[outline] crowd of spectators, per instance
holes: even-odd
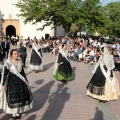
[[[68,46],[68,58],[71,60],[78,62],[84,62],[85,64],[89,64],[91,65],[96,64],[96,63],[99,59],[101,55],[101,51],[104,46],[106,43],[104,39],[105,38],[99,37],[82,37],[73,38],[65,37],[59,36],[61,37],[51,37],[48,39],[37,39],[42,48],[42,49],[44,53],[46,52],[50,53],[54,55],[57,55],[60,47],[61,47],[62,43],[66,42]],[[113,57],[115,64],[115,71],[120,71],[120,42],[119,40],[117,41],[112,43],[110,48],[110,52]],[[26,46],[28,48],[32,48],[32,42],[37,38],[31,39],[28,37],[27,39],[23,39],[21,36],[15,45],[20,46]],[[11,41],[10,41],[11,43],[13,42]]]
[[[97,38],[93,37],[95,38],[89,37],[90,38],[86,37],[82,38],[79,37],[74,39],[72,38],[59,37],[55,39],[46,40],[42,41],[40,41],[40,43],[43,49],[43,52],[49,52],[54,55],[57,55],[58,52],[60,47],[61,47],[62,43],[66,42],[68,46],[68,58],[71,60],[78,62],[84,62],[85,64],[89,64],[91,65],[96,64],[96,63],[99,59],[102,53],[102,49],[105,45],[106,43],[104,39],[105,38],[99,38],[101,37]],[[113,57],[115,64],[115,69],[113,70],[118,71],[120,71],[120,41],[115,41],[117,42],[112,43],[109,48],[110,52],[110,53]]]

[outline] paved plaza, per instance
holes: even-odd
[[[38,73],[33,73],[35,72],[30,71],[26,68],[25,70],[28,80],[31,85],[31,89],[33,93],[34,103],[34,108],[31,110],[27,112],[22,114],[21,120],[120,120],[120,98],[116,101],[112,101],[105,103],[100,103],[96,100],[91,98],[86,95],[86,87],[91,77],[92,76],[91,71],[92,66],[84,63],[82,62],[78,62],[70,61],[73,69],[74,76],[74,80],[66,83],[62,83],[58,81],[56,81],[53,77],[54,61],[55,63],[56,56],[54,56],[49,53],[44,53],[44,70]],[[11,115],[0,113],[0,120],[11,120]],[[120,73],[117,72],[116,74],[118,78],[118,79],[120,83]]]

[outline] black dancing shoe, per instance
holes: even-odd
[[[12,118],[13,120],[17,120],[18,119],[17,116],[12,116]]]
[[[18,119],[22,118],[19,116],[21,115],[17,116],[17,120]]]
[[[38,73],[40,71],[36,70],[35,73]]]
[[[105,103],[109,101],[103,100],[103,103]]]
[[[103,101],[104,100],[99,100],[99,103],[102,103]]]
[[[63,83],[67,81],[63,80],[60,82],[64,82]]]

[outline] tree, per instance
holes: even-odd
[[[107,18],[107,23],[106,28],[108,32],[109,35],[112,36],[120,36],[120,8],[119,10],[120,6],[120,2],[112,2],[107,5],[103,7],[104,12],[105,11]]]
[[[45,21],[45,23],[42,28],[39,29],[43,30],[45,27],[46,26],[53,25],[54,27],[57,26],[62,26],[64,29],[66,33],[68,33],[72,24],[74,21],[76,13],[75,13],[77,8],[77,4],[78,0],[18,0],[20,1],[16,4],[15,4],[20,10],[20,14],[17,16],[21,16],[24,20],[25,23],[30,22],[32,22],[34,24],[40,22]],[[80,0],[79,1],[80,3]]]
[[[86,26],[86,32],[91,33],[96,32],[94,31],[99,31],[99,29],[103,28],[105,25],[105,21],[103,13],[104,13],[102,10],[102,6],[99,0],[85,0],[83,3],[81,10],[82,12],[82,18],[84,19],[83,24],[84,22],[84,26]]]
[[[15,4],[20,10],[20,14],[17,15],[23,18],[25,23],[30,22],[31,22],[34,24],[38,23],[39,22],[45,21],[43,27],[38,29],[42,30],[47,26],[53,25],[53,27],[60,26],[62,26],[67,34],[72,31],[73,32],[81,31],[85,30],[90,33],[94,32],[103,27],[104,25],[104,18],[102,12],[101,5],[99,1],[99,0],[59,0],[19,0],[17,4]]]
[[[99,0],[86,0],[82,1],[81,5],[80,3],[77,11],[77,13],[78,15],[74,22],[74,24],[73,28],[77,31],[85,31],[90,34],[94,34],[96,31],[102,34],[104,33],[105,35],[106,31],[106,27],[105,29],[106,23],[106,16],[102,8],[102,6]]]

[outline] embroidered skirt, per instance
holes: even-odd
[[[23,107],[12,108],[14,109],[9,108],[7,103],[5,91],[3,90],[1,90],[0,93],[0,111],[3,112],[10,114],[21,113],[25,112],[33,108],[33,100],[29,105],[21,106]]]
[[[120,91],[118,81],[115,75],[114,78],[114,89],[112,92],[112,87],[106,79],[105,86],[104,95],[100,95],[94,94],[89,91],[89,88],[87,91],[87,95],[88,95],[99,100],[106,100],[107,101],[114,100],[118,99],[119,94],[120,96]]]

